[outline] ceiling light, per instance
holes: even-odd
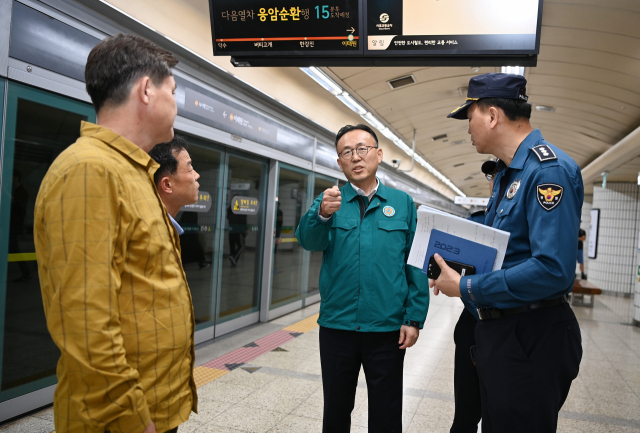
[[[362,115],[363,118],[378,130],[381,130],[386,128],[378,119],[369,112],[366,112],[368,113]]]
[[[335,96],[348,107],[355,112],[361,115],[367,113],[366,109],[355,100],[350,94],[345,91],[338,95]]]
[[[475,73],[479,72],[481,68],[476,66],[477,67],[471,67],[471,71]]]
[[[525,68],[521,66],[502,66],[501,68],[501,72],[504,73],[522,75],[524,75],[524,70]]]
[[[452,146],[455,145],[459,145],[467,142],[466,141],[465,139],[460,139],[462,140],[457,140],[452,142],[451,144]]]
[[[556,107],[551,106],[537,105],[536,104],[535,109],[536,111],[547,112],[554,112],[556,111]]]
[[[409,76],[405,76],[394,79],[388,81],[388,83],[392,89],[396,89],[402,87],[415,83],[416,81],[413,75],[407,75]]]
[[[316,67],[311,67],[307,68],[299,68],[308,75],[315,81],[328,91],[335,95],[339,95],[343,92],[342,88],[337,84],[329,77]]]

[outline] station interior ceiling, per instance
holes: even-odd
[[[545,138],[569,154],[583,170],[586,194],[592,194],[593,185],[602,181],[601,172],[608,172],[607,181],[636,182],[640,171],[640,27],[640,0],[544,0],[540,49],[537,66],[525,69],[530,103],[534,106],[531,122],[534,127],[540,128]],[[469,79],[477,74],[500,71],[499,67],[378,67],[374,68],[326,67],[322,69],[407,143],[412,144],[414,128],[417,132],[416,151],[468,196],[488,197],[487,183],[479,168],[491,155],[479,155],[472,146],[467,131],[469,122],[447,119],[446,115],[464,101]],[[228,57],[212,56],[208,0],[154,0],[152,9],[150,0],[137,1],[109,0],[110,4],[131,14],[246,82],[330,130],[335,131],[343,124],[363,121],[297,68],[233,68]],[[456,194],[421,167],[417,167],[411,176],[452,198]],[[398,158],[403,160],[401,168],[408,168],[411,158],[388,140],[383,146],[386,159]],[[388,81],[408,75],[414,76],[414,83],[393,90]],[[176,21],[161,17],[170,9],[174,19],[177,13],[190,18],[189,26],[175,26]],[[537,111],[536,106],[547,107],[547,111]]]

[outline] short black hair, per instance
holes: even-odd
[[[185,138],[181,136],[175,135],[173,139],[169,142],[156,145],[149,153],[149,156],[160,165],[160,166],[154,175],[154,181],[157,185],[164,176],[171,175],[175,175],[178,167],[178,161],[176,157],[180,152],[187,149],[188,144]]]
[[[356,125],[347,125],[341,128],[338,132],[336,136],[335,142],[336,150],[338,145],[339,140],[347,133],[356,130],[361,130],[367,132],[372,135],[376,143],[377,147],[379,144],[377,136],[373,130],[369,126],[362,124]]]
[[[531,104],[523,100],[516,99],[496,98],[482,98],[477,101],[477,105],[484,111],[491,106],[494,106],[502,109],[507,117],[512,121],[516,121],[520,119],[530,119],[532,108]],[[522,91],[524,94],[524,89]]]
[[[86,89],[97,113],[107,104],[120,105],[128,99],[132,87],[136,80],[144,76],[149,76],[156,87],[160,86],[165,78],[172,75],[171,69],[179,62],[174,55],[170,52],[141,37],[129,34],[118,34],[112,37],[107,37],[95,46],[89,54],[85,69],[85,75]]]

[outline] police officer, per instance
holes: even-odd
[[[296,237],[304,249],[324,252],[320,276],[321,307],[318,322],[320,326],[320,352],[324,397],[323,433],[349,433],[360,367],[364,368],[368,393],[368,432],[402,432],[403,362],[406,348],[413,346],[425,321],[429,303],[428,280],[419,269],[406,264],[417,223],[416,207],[409,194],[384,186],[375,175],[383,154],[374,131],[365,125],[347,125],[338,132],[336,139],[339,166],[349,181],[345,186],[327,189],[315,201],[298,226]]]
[[[561,150],[545,141],[540,131],[532,128],[529,122],[531,107],[527,102],[524,76],[494,73],[477,76],[470,80],[466,102],[447,117],[468,120],[472,144],[479,153],[492,154],[499,158],[493,191],[484,220],[485,224],[511,233],[502,269],[486,274],[462,277],[446,265],[440,256],[435,257],[442,270],[440,277],[429,283],[448,296],[460,297],[477,305],[480,320],[475,331],[477,368],[481,379],[482,417],[483,432],[535,433],[556,432],[558,413],[567,396],[573,379],[577,376],[582,353],[580,330],[575,316],[565,298],[573,286],[576,251],[575,235],[578,231],[584,191],[580,170],[576,163]]]

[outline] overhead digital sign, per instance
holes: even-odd
[[[237,0],[210,0],[214,55],[231,55],[234,66],[469,66],[535,66],[539,49],[543,0]]]
[[[308,56],[327,55],[345,55],[362,54],[360,13],[359,4],[361,0],[318,0],[313,2],[306,0],[210,0],[214,55],[255,56],[284,55]]]
[[[541,0],[367,0],[367,28],[365,54],[383,55],[406,54],[437,55],[475,54],[538,54],[537,30],[541,11]]]

